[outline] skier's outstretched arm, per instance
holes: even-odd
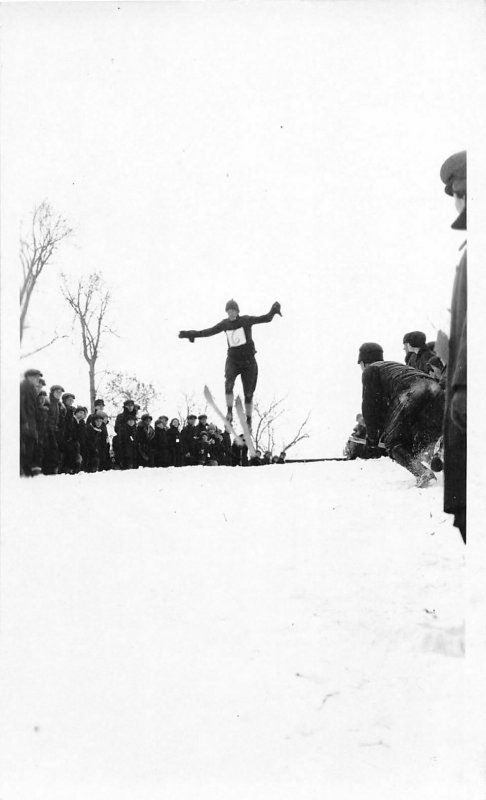
[[[248,318],[249,324],[253,325],[254,324],[266,323],[271,322],[276,314],[282,316],[280,303],[277,301],[273,303],[273,304],[269,312],[266,314],[259,316],[251,316]]]
[[[210,328],[198,331],[194,330],[190,330],[186,331],[182,330],[179,333],[179,338],[185,338],[189,339],[192,344],[195,338],[207,337],[215,335],[223,330],[222,323],[220,322],[214,326]]]

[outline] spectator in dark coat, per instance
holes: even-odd
[[[256,456],[251,457],[249,461],[249,465],[252,466],[258,466],[263,464],[262,455],[261,451],[257,449],[255,455]]]
[[[231,451],[232,457],[232,466],[248,466],[248,449],[245,443],[240,443],[235,439],[232,445]]]
[[[137,408],[133,400],[128,399],[123,402],[123,411],[117,415],[114,428],[116,434],[120,433],[122,427],[125,426],[129,418],[136,420],[137,412]]]
[[[363,394],[362,399],[362,410],[367,432],[367,444],[372,454],[373,449],[379,452],[378,444],[381,439],[389,455],[413,474],[419,487],[426,487],[435,477],[434,473],[422,464],[420,454],[426,447],[437,441],[441,434],[444,399],[442,390],[431,377],[420,371],[396,362],[384,361],[382,347],[375,343],[364,343],[359,350],[358,361],[362,369]]]
[[[62,403],[60,406],[60,420],[59,424],[61,441],[60,445],[61,455],[61,464],[60,471],[65,474],[73,474],[75,471],[75,463],[76,449],[74,439],[74,402],[75,398],[74,394],[67,392],[62,395]]]
[[[202,432],[207,431],[208,425],[208,419],[206,414],[201,414],[198,418],[198,423],[196,427],[198,437]]]
[[[163,415],[156,420],[154,428],[154,465],[157,467],[167,468],[170,464],[170,451],[168,435],[168,417]]]
[[[58,385],[54,385],[50,387],[49,400],[49,411],[47,419],[47,424],[46,441],[44,451],[43,473],[50,475],[57,474],[59,469],[60,457],[59,443],[61,434],[59,429],[61,397],[64,390],[62,386]]]
[[[154,467],[154,438],[155,434],[154,429],[151,424],[153,418],[148,414],[143,414],[136,430],[137,461],[139,466],[146,467]]]
[[[20,384],[20,474],[26,476],[32,476],[32,472],[34,456],[34,451],[38,438],[37,418],[38,414],[38,404],[37,397],[39,389],[39,381],[43,374],[38,369],[29,369],[24,374],[24,378]]]
[[[198,433],[196,422],[197,418],[195,414],[190,414],[187,418],[187,423],[182,430],[181,437],[184,455],[184,465],[193,465],[198,463],[196,451],[197,447]]]
[[[92,420],[86,427],[87,451],[87,455],[86,472],[96,472],[100,469],[100,465],[103,449],[103,440],[101,426],[103,421],[102,416],[97,414],[93,416]]]
[[[117,452],[119,465],[122,470],[133,469],[137,467],[136,458],[136,424],[135,417],[129,416],[126,420],[120,427],[117,436],[118,441]]]
[[[85,469],[87,465],[87,440],[86,423],[85,419],[86,415],[86,408],[78,405],[74,410],[74,416],[73,437],[75,448],[75,473]],[[94,415],[90,415],[92,420]]]
[[[172,418],[167,434],[169,446],[170,460],[170,466],[181,467],[184,465],[184,456],[181,435],[179,428],[180,424],[178,418]]]
[[[33,475],[41,474],[44,457],[44,450],[46,442],[47,432],[47,423],[49,408],[46,391],[42,390],[38,392],[36,413],[38,437],[34,449],[32,472]]]
[[[444,511],[454,515],[454,525],[459,528],[464,544],[466,540],[466,470],[467,448],[467,417],[466,413],[467,397],[467,255],[464,243],[460,248],[463,252],[456,272],[451,305],[451,321],[446,386],[446,404],[444,422]],[[440,177],[445,185],[445,192],[453,198],[459,215],[451,227],[456,230],[467,231],[467,159],[466,150],[451,155],[441,167]]]
[[[420,331],[413,331],[405,334],[403,338],[404,348],[406,352],[405,364],[427,373],[428,371],[428,363],[435,355],[434,351],[429,348],[426,343],[426,334]]]

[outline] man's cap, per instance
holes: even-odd
[[[94,405],[95,407],[98,406],[105,405],[104,401],[101,399],[97,399],[94,401]]]
[[[70,398],[75,399],[75,395],[71,393],[67,392],[62,395],[62,399],[63,403],[66,399]]]
[[[93,416],[96,418],[99,418],[103,420],[108,419],[108,415],[104,412],[102,411],[96,411]]]
[[[85,413],[85,407],[81,406],[76,406],[76,407],[74,410],[74,414],[81,412]]]
[[[147,413],[143,414],[141,417],[142,422],[143,421],[152,421],[152,419],[153,419],[151,415]]]
[[[39,391],[37,396],[40,397],[47,397],[47,392],[44,390],[40,390],[42,391]]]
[[[197,416],[194,414],[189,414],[187,418],[189,420],[193,420],[197,419]]]
[[[460,194],[466,193],[467,187],[467,152],[464,150],[451,155],[443,164],[440,171],[440,177],[445,185],[444,191],[451,196],[455,193]]]
[[[416,347],[420,348],[425,347],[426,343],[426,336],[424,332],[420,331],[411,331],[413,332],[406,333],[403,338],[403,343],[408,343],[412,347]]]
[[[123,406],[126,407],[129,405],[134,405],[134,401],[130,399],[128,399],[124,401]]]
[[[206,414],[202,414],[198,416],[199,421],[200,420],[207,419],[207,415]]]
[[[164,415],[161,415],[158,419],[157,421],[167,421],[169,420],[168,416]]]
[[[63,387],[60,385],[52,385],[50,388],[50,392],[53,393],[56,391],[60,391],[64,392],[64,387]]]
[[[227,311],[230,309],[235,309],[239,314],[239,307],[237,303],[234,299],[230,299],[226,304],[225,309]]]
[[[363,343],[359,349],[358,364],[362,361],[366,364],[372,363],[376,361],[383,361],[383,351],[382,347],[377,343],[371,342]]]
[[[36,369],[29,369],[24,372],[24,378],[35,377],[42,377],[42,373],[40,370]]]

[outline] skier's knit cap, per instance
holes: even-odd
[[[230,299],[226,304],[225,309],[227,311],[230,309],[234,309],[238,314],[239,312],[239,307],[237,303],[234,299]]]
[[[362,361],[366,364],[374,363],[376,361],[383,361],[383,351],[382,347],[377,343],[371,342],[363,343],[359,349],[358,364]]]
[[[418,331],[411,331],[413,332],[406,333],[403,338],[403,343],[408,343],[412,347],[419,347],[417,348],[425,347],[426,341],[426,336],[424,332]]]
[[[105,412],[101,411],[96,411],[93,416],[96,418],[102,419],[103,421],[107,419],[108,419],[108,415]]]
[[[64,392],[64,388],[60,385],[52,385],[50,388],[50,392],[53,393],[56,391],[60,391]]]
[[[35,377],[42,377],[42,373],[40,370],[36,369],[29,369],[24,372],[24,378]]]
[[[444,191],[451,196],[455,193],[460,194],[466,193],[467,187],[467,155],[466,151],[459,151],[448,158],[443,164],[440,171],[440,177],[445,185]]]
[[[64,393],[62,396],[62,400],[64,403],[66,399],[70,398],[75,399],[75,395],[71,393]]]

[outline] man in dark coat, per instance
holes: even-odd
[[[168,431],[168,418],[166,415],[162,415],[155,421],[154,442],[154,465],[157,467],[167,468],[170,464],[170,456],[169,441],[167,433]]]
[[[185,465],[194,465],[198,463],[197,451],[198,427],[196,424],[197,417],[193,414],[189,414],[187,418],[187,423],[183,428],[181,432],[181,439],[183,447]]]
[[[24,377],[20,385],[20,474],[26,476],[32,476],[32,472],[35,446],[38,440],[38,429],[37,425],[38,407],[38,403],[37,399],[39,387],[39,381],[42,377],[42,373],[36,369],[29,369],[24,373]]]
[[[444,406],[444,393],[433,378],[411,367],[395,362],[383,360],[383,350],[379,344],[368,342],[359,347],[358,363],[362,369],[363,394],[362,399],[362,411],[367,433],[367,444],[370,451],[377,450],[380,439],[391,458],[409,470],[416,478],[417,486],[425,487],[435,478],[434,473],[421,462],[420,454],[425,448],[437,440],[441,435]]]
[[[461,246],[462,254],[457,270],[453,288],[446,385],[446,404],[444,420],[444,511],[454,515],[454,525],[459,528],[464,544],[466,540],[466,473],[467,451],[467,417],[466,413],[467,395],[467,256],[465,241]],[[459,215],[450,227],[456,230],[467,231],[467,159],[466,150],[451,155],[441,167],[440,176],[445,186],[445,192],[453,198]]]
[[[60,447],[62,455],[60,471],[66,474],[73,474],[75,471],[75,462],[76,450],[74,438],[74,405],[75,395],[69,392],[65,392],[62,396],[62,403],[60,406],[60,431],[61,443]]]
[[[49,410],[47,420],[46,442],[44,449],[44,455],[43,472],[50,475],[58,473],[60,458],[59,444],[61,435],[59,426],[60,420],[60,414],[61,398],[64,388],[59,385],[54,385],[50,387],[49,402]]]
[[[127,426],[126,425],[128,418],[132,418],[136,421],[137,411],[137,407],[132,399],[126,399],[123,404],[123,411],[117,415],[114,428],[116,434],[119,434],[123,426]]]
[[[154,438],[155,434],[154,429],[151,424],[153,418],[146,413],[141,416],[141,419],[136,429],[136,436],[137,458],[138,465],[144,467],[154,467]]]
[[[86,423],[85,419],[86,415],[86,408],[78,405],[74,410],[73,438],[75,450],[75,458],[74,460],[76,473],[81,470],[85,470],[87,466],[87,438]],[[93,416],[94,415],[90,415],[92,420]]]
[[[244,393],[246,418],[249,427],[251,427],[253,408],[253,397],[257,382],[258,374],[258,367],[255,357],[256,350],[252,335],[252,325],[271,322],[277,313],[282,317],[280,303],[275,302],[267,314],[259,316],[239,315],[239,307],[235,300],[231,299],[226,304],[227,319],[222,320],[212,327],[201,331],[192,330],[179,332],[179,338],[187,338],[193,343],[195,338],[212,336],[224,331],[226,335],[228,347],[225,369],[225,390],[228,420],[232,421],[234,396],[233,391],[236,378],[240,375]]]
[[[412,331],[404,335],[403,340],[404,346],[406,353],[405,363],[409,366],[422,371],[428,373],[428,362],[435,356],[435,352],[426,345],[426,335],[421,331]]]

